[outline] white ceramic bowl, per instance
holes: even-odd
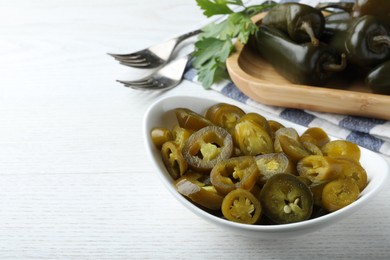
[[[358,200],[346,207],[335,212],[320,217],[297,223],[278,225],[251,225],[232,222],[213,215],[201,209],[179,194],[173,185],[173,181],[162,162],[160,152],[153,144],[150,137],[150,132],[153,127],[162,126],[169,128],[177,123],[175,115],[172,110],[179,107],[185,107],[197,112],[203,114],[208,107],[219,102],[230,102],[225,100],[214,100],[196,97],[182,96],[174,96],[161,99],[153,104],[147,111],[144,118],[143,132],[147,151],[156,171],[163,183],[176,199],[191,211],[202,218],[212,223],[220,226],[228,230],[258,238],[272,239],[289,237],[314,231],[325,227],[349,216],[371,200],[380,190],[384,185],[390,173],[390,169],[388,164],[383,157],[376,153],[361,147],[361,164],[366,169],[368,176],[369,184],[362,192]],[[284,120],[280,118],[266,116],[266,118],[275,120],[287,126],[294,127],[298,132],[302,133],[306,128]],[[237,105],[247,112],[260,112],[255,109],[242,104],[238,104],[232,100],[230,103]]]

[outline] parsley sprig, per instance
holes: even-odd
[[[238,40],[245,45],[248,41],[249,37],[257,31],[258,27],[252,22],[251,17],[256,14],[276,4],[266,4],[246,6],[241,0],[196,0],[199,7],[204,10],[203,14],[207,17],[218,15],[227,15],[226,19],[219,23],[212,23],[204,27],[195,44],[195,48],[193,66],[197,71],[198,79],[202,84],[205,89],[209,89],[212,84],[223,78],[227,78],[226,61],[234,49],[234,41]],[[240,7],[240,11],[233,11],[230,6]]]

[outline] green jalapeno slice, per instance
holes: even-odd
[[[174,142],[182,149],[182,148],[189,137],[194,131],[192,130],[183,128],[178,125],[175,125],[172,130],[172,134]]]
[[[156,127],[152,129],[150,134],[153,144],[157,147],[155,148],[161,149],[163,144],[168,141],[169,141],[173,140],[173,136],[171,131],[169,129],[162,127]]]
[[[297,164],[297,169],[299,176],[308,178],[312,183],[317,184],[328,181],[332,180],[339,177],[342,171],[342,166],[338,163],[336,159],[331,157],[318,155],[310,155],[300,160]]]
[[[306,129],[304,133],[302,135],[301,133],[300,140],[303,142],[308,142],[312,143],[317,146],[321,148],[324,145],[330,141],[330,139],[328,135],[322,128],[316,127],[311,127],[307,129]]]
[[[209,120],[216,125],[223,127],[227,129],[232,129],[238,121],[245,113],[242,109],[234,105],[229,104],[225,103],[218,103],[208,108],[205,114],[205,118]]]
[[[222,194],[226,194],[235,189],[239,188],[249,190],[253,188],[256,183],[259,176],[259,170],[256,163],[254,157],[250,156],[242,156],[238,157],[234,157],[220,162],[211,170],[210,177],[211,182],[218,192]]]
[[[265,117],[257,113],[251,112],[250,112],[241,117],[240,121],[250,121],[259,125],[272,137],[273,135],[273,133],[268,121]]]
[[[185,108],[176,108],[175,111],[176,117],[180,127],[187,129],[190,129],[195,131],[199,130],[204,127],[213,125],[214,124],[201,115],[189,109]]]
[[[288,158],[294,162],[296,162],[300,160],[305,157],[310,155],[309,151],[307,151],[300,141],[289,137],[285,135],[280,135],[282,136],[278,136],[278,139],[282,150],[288,157]]]
[[[342,167],[341,175],[345,177],[348,177],[355,181],[358,186],[360,191],[361,191],[367,186],[368,182],[368,177],[366,172],[359,162],[356,161],[346,157],[337,157],[336,160]]]
[[[324,183],[315,184],[311,184],[309,187],[313,195],[313,199],[314,205],[321,207],[322,207],[322,196],[323,190],[326,184],[330,182],[322,182]]]
[[[346,157],[356,161],[359,162],[361,154],[361,152],[359,146],[354,143],[344,140],[334,140],[329,142],[325,145],[321,149],[324,155],[332,157]]]
[[[330,182],[325,185],[323,189],[322,196],[322,205],[327,211],[332,212],[336,211],[354,202],[358,197],[360,193],[358,186],[355,181],[350,178],[340,178]]]
[[[313,196],[308,186],[297,177],[293,175],[281,173],[273,176],[268,180],[261,191],[260,200],[263,210],[264,215],[265,215],[277,224],[284,224],[297,222],[309,219],[313,209]]]
[[[256,155],[269,153],[273,153],[273,142],[271,137],[269,134],[262,126],[255,122],[250,120],[241,120],[235,125],[234,132],[234,138],[235,142],[242,152],[243,154],[248,155]]]
[[[176,180],[186,172],[188,168],[188,165],[183,156],[179,147],[176,143],[172,141],[168,141],[163,144],[161,149],[161,153],[163,162],[166,167],[167,170],[173,179]]]
[[[302,146],[306,149],[305,150],[309,152],[309,154],[316,155],[323,155],[323,154],[320,148],[316,145],[311,142],[303,141],[305,142],[301,142]]]
[[[280,173],[285,173],[294,174],[296,171],[295,166],[287,156],[283,153],[273,153],[269,154],[260,155],[255,157],[256,163],[260,171],[260,176],[257,183],[261,186],[265,184],[271,176]]]
[[[182,150],[182,153],[186,162],[187,162],[190,168],[196,171],[205,172],[210,172],[213,167],[219,162],[231,157],[233,150],[233,142],[231,136],[226,129],[218,126],[207,126],[195,132],[189,137],[184,146]]]
[[[275,133],[275,132],[282,128],[285,128],[285,126],[279,122],[278,122],[274,120],[268,120],[268,123],[272,132],[272,136],[274,139]]]
[[[282,148],[280,144],[279,137],[282,136],[287,136],[295,140],[299,140],[299,135],[297,131],[293,128],[289,127],[284,127],[282,128],[281,128],[275,132],[274,148],[275,152],[283,152]]]
[[[203,179],[205,175],[197,173],[191,172],[186,174],[175,181],[175,185],[179,193],[189,198],[191,201],[208,209],[215,210],[220,210],[222,203],[224,197],[217,192],[215,188],[211,185],[206,183]]]
[[[232,221],[245,224],[254,224],[259,221],[262,214],[262,209],[261,205],[259,201],[252,193],[247,190],[243,189],[235,189],[226,195],[222,203],[222,212],[224,217],[229,220]]]

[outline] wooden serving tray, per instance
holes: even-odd
[[[227,69],[232,80],[241,91],[250,98],[263,104],[277,106],[340,114],[362,116],[390,120],[390,96],[370,93],[362,81],[358,82],[350,82],[340,79],[336,79],[324,87],[293,84],[277,73],[272,66],[265,61],[248,45],[244,45],[239,42],[235,43],[235,50],[227,60]],[[264,13],[253,17],[254,21],[258,21],[265,15]]]

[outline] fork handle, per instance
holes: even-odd
[[[201,29],[197,29],[197,30],[192,31],[179,36],[178,38],[177,36],[178,41],[180,42],[186,39],[196,35],[200,33],[201,33],[202,30]]]

